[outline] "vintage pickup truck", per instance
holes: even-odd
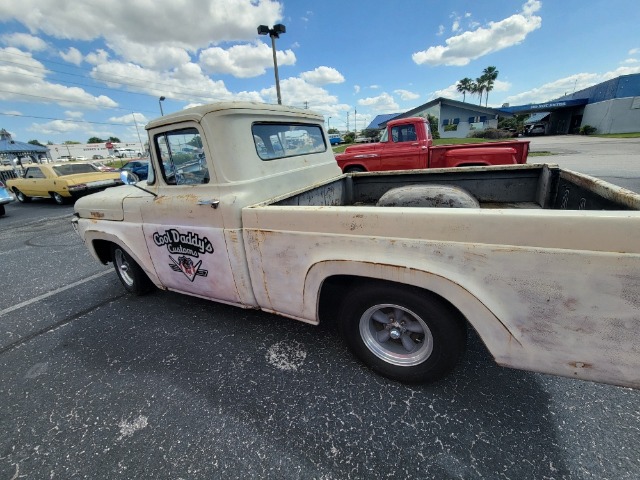
[[[439,169],[385,173],[343,174],[335,162],[320,114],[283,106],[233,102],[195,107],[161,117],[147,125],[151,155],[148,180],[90,195],[75,202],[74,227],[95,257],[102,263],[112,262],[125,288],[136,295],[157,287],[248,308],[260,309],[312,324],[335,318],[348,347],[369,367],[390,378],[408,382],[434,381],[452,370],[465,350],[468,326],[475,329],[497,362],[505,366],[639,388],[640,380],[640,196],[596,179],[547,165]]]
[[[475,144],[447,145],[434,146],[428,121],[421,117],[412,117],[389,121],[382,133],[379,142],[363,145],[348,146],[343,153],[335,155],[338,164],[345,173],[369,171],[381,171],[476,166],[519,164],[526,163],[530,142],[516,140]]]

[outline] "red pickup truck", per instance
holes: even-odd
[[[412,117],[389,121],[378,143],[350,146],[341,154],[335,156],[337,161],[343,172],[400,170],[490,165],[521,164],[526,163],[529,147],[529,141],[510,141],[474,144],[433,146],[428,120],[420,117]]]

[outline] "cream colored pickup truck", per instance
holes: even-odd
[[[347,345],[363,363],[385,376],[405,382],[436,381],[452,369],[464,353],[468,328],[475,329],[499,365],[640,388],[640,196],[616,186],[550,165],[527,165],[352,174],[342,174],[333,156],[320,114],[283,106],[242,103],[220,103],[192,108],[156,119],[147,126],[151,156],[148,179],[85,197],[76,202],[74,226],[94,256],[103,263],[112,262],[126,290],[140,295],[154,286],[242,307],[260,309],[312,324],[336,318]]]

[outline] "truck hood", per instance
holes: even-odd
[[[106,190],[80,198],[75,202],[74,209],[77,215],[81,218],[87,218],[99,220],[109,220],[120,221],[124,220],[123,203],[126,197],[139,194],[141,190],[129,185],[122,186],[107,188]]]
[[[360,156],[366,157],[367,155],[371,155],[376,153],[376,151],[380,149],[380,143],[370,143],[368,144],[354,145],[346,148],[344,152],[340,154],[335,155],[336,160],[340,161],[342,159],[347,160],[345,159],[357,158]]]

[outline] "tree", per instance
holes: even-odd
[[[439,139],[440,137],[438,126],[439,122],[439,118],[431,114],[427,114],[427,119],[429,123],[432,136],[433,139]]]
[[[485,106],[489,105],[488,104],[488,95],[491,90],[493,90],[494,84],[498,76],[499,72],[495,66],[489,66],[484,69],[481,78],[485,79],[484,80],[486,95]]]
[[[330,128],[327,133],[330,134],[338,134],[341,133],[337,130],[339,129],[334,128]]]
[[[33,139],[35,140],[29,140],[27,143],[34,145],[40,146],[44,147],[44,145],[37,140]]]
[[[72,144],[80,144],[80,142],[76,141],[66,140],[68,141],[64,141],[63,144],[71,145]]]
[[[474,93],[479,95],[479,105],[481,106],[484,93],[486,90],[486,80],[488,80],[484,77],[482,76],[477,78],[476,77],[476,81],[474,85],[475,87],[473,94]]]
[[[88,139],[86,143],[89,144],[93,144],[104,143],[106,142],[102,139],[98,137],[92,137]]]
[[[121,143],[121,141],[118,137],[110,136],[108,140],[111,142],[116,143]]]
[[[463,93],[463,102],[465,101],[466,97],[466,93],[471,93],[473,90],[473,81],[470,77],[465,77],[459,81],[456,87],[458,92]]]
[[[376,129],[365,129],[361,131],[361,136],[376,140],[379,136],[380,131]]]

